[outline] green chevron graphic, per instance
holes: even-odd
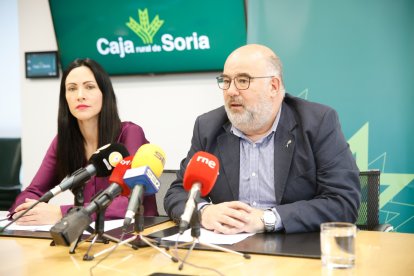
[[[379,207],[382,208],[388,203],[409,205],[407,207],[414,207],[414,205],[405,203],[393,202],[394,197],[402,191],[410,182],[414,180],[414,174],[384,173],[386,152],[378,158],[371,162],[372,163],[383,156],[384,160],[383,167],[381,171],[381,185],[386,186],[386,188],[380,193],[380,202]],[[367,121],[348,141],[352,152],[356,157],[356,163],[361,171],[368,170],[369,164],[368,154],[369,144],[369,124]],[[386,222],[391,222],[402,214],[396,212],[386,211]],[[403,214],[404,219],[397,225],[392,224],[397,231],[399,226],[401,226],[406,223],[414,217],[414,214],[411,215]]]
[[[380,209],[387,203],[391,200],[414,179],[414,174],[407,174],[385,173],[382,169],[381,176],[381,185],[389,186],[380,194]],[[369,124],[367,121],[348,141],[352,152],[356,157],[356,162],[358,166],[361,171],[368,170],[368,166],[369,164],[368,160],[369,136]]]
[[[379,206],[381,215],[385,221],[385,223],[391,223],[397,232],[400,228],[405,228],[405,231],[413,232],[414,218],[414,203],[400,202],[395,199],[414,179],[414,174],[386,173],[385,169],[387,153],[385,152],[372,160],[369,160],[369,122],[366,122],[360,129],[356,131],[348,141],[352,152],[356,159],[357,166],[362,172],[373,168],[380,169],[381,173],[381,189]],[[310,89],[306,88],[296,96],[304,99],[308,99]]]
[[[164,23],[164,20],[160,20],[158,15],[155,16],[151,23],[149,23],[148,9],[144,9],[142,12],[139,8],[138,10],[138,14],[139,22],[141,23],[136,22],[132,17],[129,17],[129,22],[125,23],[136,35],[140,37],[144,44],[152,44],[153,42],[153,38],[158,31]]]

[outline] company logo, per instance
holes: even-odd
[[[119,36],[116,40],[112,40],[102,37],[98,39],[96,43],[97,51],[102,55],[119,55],[120,58],[124,58],[127,54],[133,54],[157,52],[165,51],[166,52],[181,51],[204,50],[210,49],[210,41],[208,36],[204,35],[199,35],[196,30],[192,31],[184,36],[178,36],[174,37],[171,33],[162,33],[160,43],[154,42],[154,37],[159,31],[164,24],[165,21],[161,19],[158,14],[150,21],[147,9],[142,10],[138,9],[139,24],[134,18],[130,17],[128,22],[126,22],[126,26],[130,29],[140,38],[144,45],[145,46],[136,46],[132,40]]]
[[[148,10],[146,9],[142,11],[138,9],[138,15],[140,23],[138,23],[131,17],[129,17],[130,21],[125,24],[136,34],[141,38],[144,44],[152,44],[154,35],[155,35],[164,23],[164,20],[160,20],[158,15],[155,16],[155,17],[150,24],[149,21]]]
[[[212,160],[210,160],[206,157],[200,155],[198,156],[197,157],[196,161],[199,162],[203,163],[207,165],[211,168],[214,169],[216,167],[216,163]]]
[[[123,160],[123,157],[121,153],[117,152],[114,152],[110,153],[110,154],[108,158],[109,163],[112,167],[116,167],[117,166],[119,162]]]

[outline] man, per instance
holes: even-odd
[[[235,50],[226,60],[223,73],[217,80],[219,86],[223,91],[225,105],[198,117],[195,123],[191,147],[187,157],[181,164],[181,168],[166,194],[164,201],[165,208],[170,217],[177,222],[184,210],[187,194],[182,185],[183,177],[188,162],[197,151],[206,151],[216,156],[220,163],[220,171],[216,182],[210,193],[198,206],[201,213],[201,223],[204,228],[228,235],[243,232],[283,231],[287,233],[317,231],[322,222],[333,221],[356,222],[360,199],[359,171],[342,132],[336,111],[326,106],[310,102],[285,94],[282,76],[281,62],[273,51],[263,45],[246,45]]]

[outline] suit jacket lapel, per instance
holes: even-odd
[[[220,165],[224,172],[234,200],[239,200],[239,188],[240,154],[240,146],[238,137],[230,133],[230,123],[228,123],[222,127],[225,127],[226,132],[218,137],[218,148],[220,156],[221,163]]]
[[[293,133],[293,130],[296,125],[296,121],[289,107],[283,102],[282,107],[282,112],[279,123],[276,130],[274,141],[274,168],[275,190],[276,200],[278,205],[281,203],[285,188],[287,179],[292,161],[295,144],[295,137]]]

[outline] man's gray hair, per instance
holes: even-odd
[[[276,55],[270,55],[267,59],[269,65],[268,70],[269,75],[279,76],[281,83],[281,87],[280,87],[282,92],[285,93],[285,91],[283,79],[283,75],[282,64],[280,58]]]

